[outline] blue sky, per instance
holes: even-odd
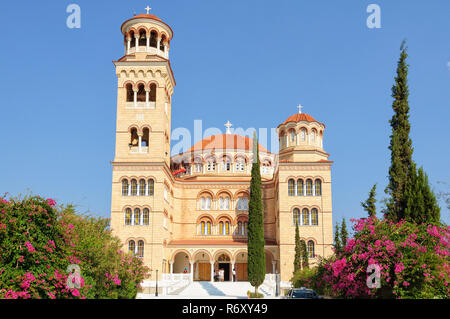
[[[120,25],[135,13],[143,13],[147,5],[175,31],[171,46],[171,62],[177,83],[173,99],[172,128],[183,127],[193,129],[194,120],[203,119],[203,126],[224,129],[223,125],[228,119],[237,127],[273,128],[298,111],[295,105],[304,104],[304,111],[326,125],[324,147],[334,162],[332,170],[334,221],[364,216],[360,204],[374,183],[378,183],[378,199],[383,199],[389,164],[389,120],[392,114],[390,94],[402,39],[408,40],[410,70],[409,74],[411,118],[414,159],[428,174],[435,190],[449,190],[438,181],[450,183],[449,160],[450,76],[449,1],[236,1],[101,1],[2,1],[0,5],[0,23],[2,27],[2,74],[0,78],[1,106],[0,129],[0,193],[23,194],[28,192],[54,198],[60,203],[72,203],[79,206],[79,211],[107,217],[110,213],[112,167],[110,163],[114,155],[117,82],[112,62],[123,55]],[[66,8],[71,2],[81,6],[81,29],[66,28]],[[367,5],[377,3],[381,9],[381,29],[370,29],[366,27]],[[442,207],[441,217],[447,224],[450,220],[450,212]],[[276,144],[266,146],[277,151]]]

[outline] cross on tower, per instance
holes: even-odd
[[[302,113],[301,110],[303,107],[300,103],[297,107],[299,109],[299,113]]]
[[[151,9],[148,5],[145,9],[147,12],[148,15],[149,13],[149,12],[152,8]]]
[[[228,129],[226,129],[226,134],[231,134],[231,130],[230,129],[232,125],[228,120],[227,122],[224,126]]]

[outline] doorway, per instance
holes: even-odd
[[[219,263],[219,270],[224,270],[224,281],[230,281],[230,264],[228,263]]]

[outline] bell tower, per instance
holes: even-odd
[[[123,246],[123,251],[130,252],[143,259],[145,265],[151,269],[151,280],[155,280],[157,273],[162,274],[169,257],[165,255],[164,243],[171,238],[171,228],[168,217],[172,212],[172,201],[170,163],[171,103],[175,81],[169,59],[170,42],[173,36],[173,30],[158,17],[148,12],[151,8],[147,8],[147,13],[133,16],[121,25],[121,32],[123,37],[124,55],[114,63],[117,79],[117,111],[115,154],[112,164],[111,229],[114,234],[119,237]]]
[[[150,14],[140,14],[124,22],[120,28],[123,35],[125,56],[114,62],[118,79],[117,106],[117,120],[115,158],[114,162],[164,162],[170,167],[171,100],[175,81],[169,59],[170,42],[173,36],[173,30],[157,16]],[[147,7],[147,12],[151,9]]]

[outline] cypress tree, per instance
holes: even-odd
[[[342,251],[345,247],[347,242],[348,237],[348,233],[346,227],[345,218],[343,218],[341,226],[341,230],[340,235],[341,235],[341,239]]]
[[[412,142],[409,136],[410,131],[409,114],[409,105],[408,100],[409,92],[407,78],[408,70],[408,66],[406,62],[407,54],[405,44],[403,40],[401,47],[401,52],[397,67],[397,75],[395,78],[395,82],[392,88],[392,96],[394,99],[392,106],[394,114],[390,122],[392,129],[391,139],[389,148],[391,152],[391,165],[389,169],[389,182],[385,191],[389,196],[387,204],[385,217],[393,221],[397,221],[404,218],[405,210],[405,189],[412,163],[412,152],[413,154]]]
[[[259,145],[255,131],[253,141],[253,162],[251,174],[250,189],[248,233],[248,270],[247,268],[249,282],[255,287],[255,293],[258,293],[258,288],[263,282],[265,278],[265,257],[264,246],[265,242],[264,237],[264,225],[263,210],[262,193],[260,169],[259,156]]]
[[[301,257],[302,259],[301,243],[299,234],[299,230],[298,223],[296,223],[295,240],[295,249],[294,268],[294,274],[299,270],[301,269]]]
[[[376,188],[377,184],[375,184],[372,188],[369,193],[369,197],[368,198],[365,202],[361,202],[361,204],[364,209],[368,214],[369,217],[373,217],[376,216],[376,197],[375,199],[376,193]]]
[[[404,218],[408,221],[414,222],[419,224],[421,223],[434,224],[440,222],[440,209],[437,203],[437,200],[433,192],[430,188],[428,180],[428,176],[424,172],[422,167],[417,171],[415,164],[412,164],[411,170],[405,192],[406,201]]]
[[[301,240],[301,246],[302,264],[302,268],[309,268],[309,260],[308,255],[307,248],[305,240]]]
[[[337,222],[336,223],[335,227],[334,242],[335,254],[338,255],[341,251],[341,246],[340,237],[339,226]]]

